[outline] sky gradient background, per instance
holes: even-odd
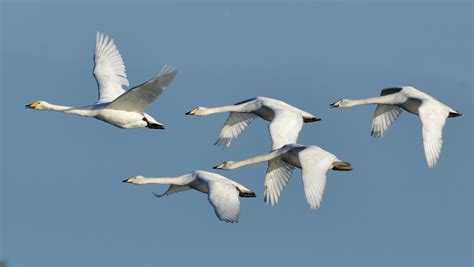
[[[44,3],[3,1],[1,7],[1,42],[2,146],[0,259],[7,259],[10,266],[398,266],[472,266],[473,116],[472,1],[360,1],[277,3],[222,2],[176,3],[124,2]],[[318,145],[353,164],[353,172],[328,172],[328,181],[321,209],[312,212],[306,204],[299,169],[295,172],[278,205],[272,208],[263,202],[263,180],[266,164],[220,173],[254,190],[258,198],[241,200],[241,216],[239,224],[226,224],[216,218],[204,194],[191,191],[161,199],[153,198],[152,191],[163,192],[167,186],[134,186],[120,182],[131,175],[177,176],[196,169],[209,170],[218,163],[268,152],[271,146],[266,122],[257,119],[226,151],[213,146],[227,115],[222,114],[206,117],[188,117],[183,115],[193,107],[226,105],[256,96],[266,96],[282,100],[321,117],[323,121],[304,125],[298,143]],[[96,83],[92,75],[95,35],[98,30],[108,33],[115,41],[124,59],[130,84],[138,85],[156,75],[164,64],[171,64],[179,70],[175,83],[146,111],[167,126],[165,131],[144,129],[123,130],[96,120],[56,113],[25,110],[24,105],[37,99],[63,105],[80,106],[94,103],[97,96]],[[404,112],[381,141],[370,138],[370,128],[374,105],[341,110],[329,109],[329,104],[341,98],[359,98],[379,95],[381,88],[412,84],[464,114],[460,118],[448,119],[444,131],[444,143],[440,160],[435,168],[428,169],[424,156],[419,118]]]

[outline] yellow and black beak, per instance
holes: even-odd
[[[37,102],[34,102],[32,103],[31,103],[27,105],[25,105],[25,108],[35,109],[35,107],[41,103]]]

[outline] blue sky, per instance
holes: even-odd
[[[472,266],[472,176],[472,106],[473,102],[472,23],[472,1],[376,1],[226,2],[88,2],[78,3],[3,1],[1,6],[2,46],[1,84],[2,102],[2,146],[0,259],[7,259],[10,266],[459,266]],[[328,181],[321,210],[311,211],[305,202],[300,171],[296,171],[277,206],[271,207],[263,203],[263,180],[266,164],[220,173],[254,190],[258,198],[241,200],[241,218],[239,224],[226,224],[216,219],[205,195],[189,191],[162,199],[152,197],[152,191],[163,192],[166,186],[133,186],[120,182],[131,175],[176,176],[197,169],[210,170],[212,166],[225,160],[239,159],[270,151],[270,142],[266,122],[257,119],[226,151],[213,146],[226,117],[222,114],[199,118],[183,116],[194,106],[216,106],[234,103],[255,96],[265,96],[280,99],[321,117],[321,122],[305,124],[298,143],[319,145],[353,165],[353,172],[328,172]],[[113,37],[125,61],[130,84],[137,85],[156,75],[164,64],[174,65],[179,72],[175,82],[147,111],[167,127],[164,131],[144,129],[122,130],[96,120],[55,113],[25,110],[24,105],[37,99],[57,104],[76,106],[93,104],[97,96],[96,83],[92,75],[95,34],[99,29]],[[444,143],[440,160],[435,168],[429,170],[424,159],[419,118],[404,112],[381,141],[370,138],[370,129],[373,105],[341,110],[330,109],[328,105],[337,99],[377,96],[382,88],[409,84],[428,93],[462,113],[462,117],[448,120],[444,130]]]

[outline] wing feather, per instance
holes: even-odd
[[[438,108],[436,104],[432,103],[432,101],[425,101],[419,108],[419,114],[422,124],[422,132],[425,155],[428,165],[431,168],[435,166],[439,157],[441,150],[443,141],[442,138],[442,131],[447,118],[449,114],[448,110],[444,108]]]
[[[112,39],[106,35],[100,32],[97,32],[96,39],[96,45],[94,59],[95,66],[94,67],[93,73],[98,85],[99,95],[97,103],[107,103],[112,101],[125,92],[122,86],[128,86],[129,84],[127,77],[124,63],[122,57]]]
[[[272,121],[269,125],[269,129],[272,141],[272,149],[277,149],[287,144],[292,144],[297,143],[298,136],[303,126],[303,117],[299,114],[289,110],[276,108],[272,111],[274,111],[274,116]]]
[[[159,197],[167,196],[171,195],[175,193],[184,191],[192,189],[188,186],[176,185],[170,185],[170,186],[167,191],[161,194],[153,193],[155,197],[161,198]]]
[[[222,148],[229,147],[233,139],[238,137],[246,128],[257,116],[256,114],[250,113],[230,112],[230,113],[221,131],[217,141],[216,141],[215,145],[222,147]]]
[[[403,110],[397,106],[391,105],[382,104],[378,104],[374,113],[374,117],[372,123],[372,128],[371,135],[376,138],[382,138],[384,134],[388,129],[391,124],[399,117]]]
[[[177,72],[172,66],[165,65],[157,76],[149,81],[143,84],[133,88],[129,90],[110,103],[107,107],[111,109],[115,109],[136,112],[143,113],[145,108],[151,104],[171,83],[175,77]]]
[[[229,184],[223,183],[216,181],[209,181],[208,184],[209,191],[208,195],[208,199],[210,203],[214,208],[215,213],[220,220],[227,222],[233,223],[238,222],[240,213],[240,206],[239,193],[237,189],[233,186]]]
[[[320,207],[324,193],[326,182],[326,172],[337,158],[332,154],[318,147],[312,146],[301,151],[299,154],[302,170],[302,176],[306,200],[312,210]]]
[[[269,161],[265,178],[264,187],[264,201],[268,204],[274,205],[278,203],[281,193],[288,183],[291,176],[293,172],[294,166],[290,165],[279,158],[276,158]]]

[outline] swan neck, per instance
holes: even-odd
[[[143,184],[180,184],[178,183],[176,178],[168,177],[154,177],[152,178],[143,178]]]
[[[229,105],[231,106],[223,106],[219,107],[209,108],[206,109],[206,113],[209,115],[210,114],[220,113],[231,112],[235,112],[240,111],[240,110],[239,106],[233,105]]]
[[[349,101],[350,106],[364,105],[375,104],[395,104],[396,101],[394,99],[392,95],[386,95],[388,96],[383,96],[375,97],[360,99],[354,99]]]
[[[268,161],[274,158],[276,156],[272,153],[268,153],[268,154],[261,155],[246,159],[239,161],[233,162],[230,167],[229,169],[236,169],[245,166],[262,162],[267,161]]]
[[[95,113],[90,109],[86,107],[84,108],[78,108],[66,106],[57,105],[49,104],[45,107],[45,110],[48,110],[70,114],[82,116],[86,116],[88,117],[95,116]]]

